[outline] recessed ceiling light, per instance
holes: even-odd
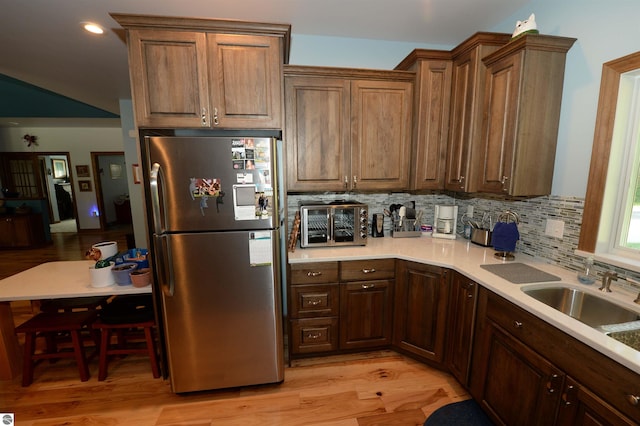
[[[83,27],[85,30],[94,34],[102,34],[104,33],[104,29],[99,25],[91,22],[86,22],[82,23]]]

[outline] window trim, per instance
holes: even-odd
[[[615,119],[619,85],[621,74],[640,68],[640,51],[608,62],[603,65],[597,113],[587,189],[580,235],[578,245],[578,251],[590,253],[595,253],[604,196]]]

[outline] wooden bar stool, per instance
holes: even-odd
[[[155,324],[152,295],[129,295],[125,296],[118,296],[110,303],[99,311],[99,318],[92,326],[101,332],[98,381],[106,380],[109,358],[110,356],[117,355],[138,354],[149,355],[152,372],[154,378],[160,377],[153,329]],[[111,336],[114,331],[116,335],[116,344],[111,344]],[[144,341],[144,347],[140,346],[140,335]]]
[[[87,381],[89,377],[88,366],[82,339],[80,333],[84,330],[91,330],[91,324],[97,319],[97,311],[92,310],[77,312],[44,312],[38,314],[16,328],[16,333],[25,333],[25,341],[22,386],[28,386],[32,383],[35,366],[39,360],[48,359],[75,358],[78,368],[81,381]],[[48,337],[53,333],[66,333],[70,334],[72,342],[72,350],[60,350],[54,345],[47,344],[47,350],[41,353],[36,353],[36,337]]]

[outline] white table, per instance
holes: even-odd
[[[9,380],[21,373],[21,351],[14,328],[13,315],[10,304],[11,301],[26,300],[56,299],[78,297],[106,296],[130,294],[143,294],[152,292],[152,286],[140,287],[114,285],[98,288],[92,287],[88,268],[96,263],[91,260],[61,261],[44,263],[4,279],[0,281],[0,380]]]

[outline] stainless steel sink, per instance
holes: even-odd
[[[627,323],[640,320],[640,314],[631,310],[616,304],[602,296],[595,295],[575,288],[562,286],[550,286],[552,287],[523,288],[523,292],[541,302],[590,326],[594,328],[599,328],[605,325]]]

